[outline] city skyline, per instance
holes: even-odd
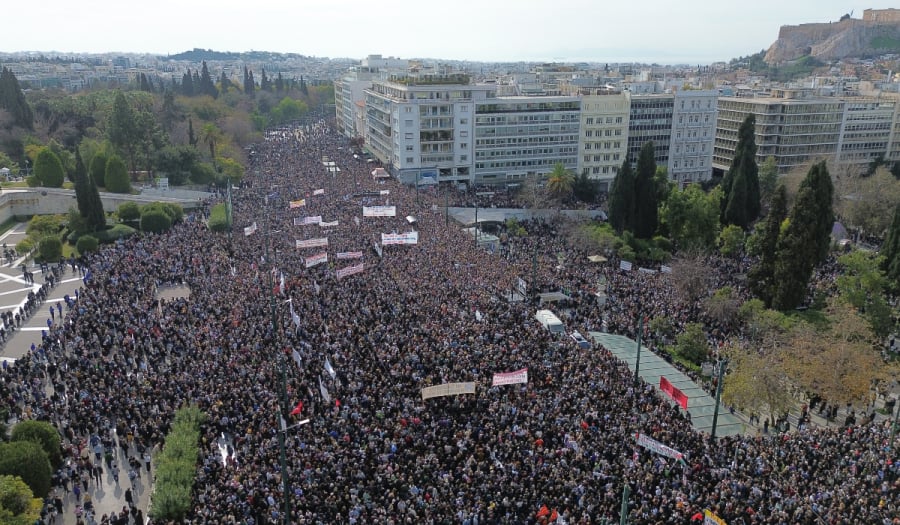
[[[663,64],[708,64],[754,53],[769,47],[777,38],[780,25],[836,21],[851,10],[854,18],[861,18],[863,9],[889,7],[884,4],[803,0],[788,2],[761,0],[751,10],[735,3],[704,0],[682,3],[648,0],[637,6],[573,0],[563,4],[546,0],[522,0],[517,5],[459,0],[451,7],[400,0],[389,6],[357,0],[336,0],[311,6],[284,0],[265,0],[252,4],[223,4],[206,0],[185,3],[163,0],[147,5],[136,4],[125,11],[109,0],[87,0],[76,5],[60,0],[51,0],[30,6],[17,22],[4,28],[4,47],[7,52],[175,54],[195,48],[237,52],[268,51],[334,58],[362,58],[370,54],[408,58],[428,58],[485,62],[551,61],[564,62],[653,62]]]

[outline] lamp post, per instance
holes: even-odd
[[[283,484],[284,514],[282,522],[286,525],[292,523],[290,498],[291,496],[290,481],[287,469],[286,446],[286,428],[282,428],[281,422],[285,420],[285,416],[289,411],[287,399],[287,367],[285,353],[279,349],[277,310],[275,292],[275,267],[274,254],[277,250],[273,247],[273,256],[270,260],[269,254],[270,236],[275,232],[268,229],[270,213],[267,217],[266,240],[266,259],[271,262],[271,291],[270,304],[272,328],[272,336],[273,346],[279,354],[280,378],[280,384],[279,441],[281,472]],[[275,199],[271,199],[274,207]]]
[[[641,349],[641,340],[643,329],[643,316],[639,314],[639,318],[637,334],[637,347],[634,376],[634,380],[633,378],[635,388],[637,388],[639,384],[640,353]]]
[[[714,411],[711,432],[711,438],[716,439],[716,433],[718,416],[724,373],[728,363],[728,359],[721,359],[719,362],[719,368],[717,376],[717,384]]]

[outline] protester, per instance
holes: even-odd
[[[884,424],[805,430],[786,435],[710,438],[693,430],[688,419],[644,382],[635,388],[627,366],[602,347],[582,351],[570,340],[553,337],[535,321],[532,301],[508,302],[507,295],[520,275],[540,289],[568,289],[571,297],[569,324],[585,333],[606,326],[611,331],[633,336],[639,310],[667,311],[678,326],[704,319],[699,309],[681,303],[662,275],[626,274],[586,262],[587,252],[566,245],[556,223],[525,223],[529,236],[511,239],[503,253],[489,254],[444,217],[442,189],[414,191],[391,182],[376,181],[345,141],[321,121],[275,132],[253,150],[246,180],[234,192],[234,234],[214,234],[192,216],[164,235],[137,235],[84,258],[85,284],[63,319],[50,327],[41,347],[1,373],[0,395],[16,416],[50,420],[61,430],[67,462],[57,481],[84,479],[90,485],[93,451],[109,454],[105,471],[110,477],[118,465],[147,465],[147,452],[162,448],[176,408],[194,402],[206,413],[192,509],[186,524],[280,523],[285,510],[279,442],[281,414],[286,417],[285,445],[292,523],[479,523],[544,523],[597,524],[618,520],[623,486],[630,485],[629,523],[687,523],[708,508],[730,523],[892,523],[900,513],[900,466],[885,449],[890,429]],[[476,394],[421,400],[422,387],[468,381],[477,383]],[[384,233],[410,232],[407,214],[417,217],[418,244],[374,247]],[[685,454],[683,463],[652,453],[635,443],[639,432]],[[492,374],[528,367],[528,384],[491,387]],[[158,300],[154,290],[170,283],[190,286],[190,298]],[[609,306],[598,308],[593,295],[600,275],[608,278]],[[362,206],[396,206],[396,216],[366,217]],[[732,263],[720,260],[715,287],[728,282]],[[295,241],[328,238],[327,247],[297,249]],[[294,225],[294,218],[317,217],[334,226]],[[723,340],[729,327],[712,327],[710,341]],[[363,271],[338,278],[337,271],[361,264]],[[126,506],[113,523],[136,519]],[[323,156],[341,168],[339,175],[325,170]],[[322,251],[328,261],[306,267]],[[281,398],[282,370],[286,376],[286,399]],[[337,259],[337,254],[361,252],[359,257]],[[243,228],[257,223],[256,232],[243,236]]]

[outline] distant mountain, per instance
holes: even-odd
[[[887,53],[900,53],[900,10],[894,9],[874,10],[866,9],[863,19],[854,19],[845,14],[838,22],[805,24],[781,27],[778,39],[770,47],[766,53],[765,60],[768,64],[776,65],[809,56],[819,60],[834,60],[852,57],[869,57]]]
[[[304,55],[289,53],[281,53],[260,51],[238,52],[224,52],[207,49],[195,48],[192,50],[159,58],[175,61],[188,61],[192,62],[211,61],[222,61],[245,60],[252,61],[278,59],[289,59],[304,58]]]

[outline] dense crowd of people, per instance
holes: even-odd
[[[440,189],[415,192],[369,175],[370,165],[354,157],[352,148],[322,121],[273,135],[253,150],[247,179],[234,194],[234,234],[212,234],[195,214],[164,235],[140,235],[120,242],[84,259],[90,276],[62,322],[52,326],[40,348],[3,371],[1,395],[17,416],[50,420],[61,430],[70,467],[59,483],[90,470],[116,440],[139,473],[146,457],[162,446],[175,409],[194,402],[206,413],[192,510],[185,522],[196,524],[281,524],[288,497],[292,524],[480,524],[546,523],[593,524],[617,522],[624,486],[630,486],[629,523],[690,523],[707,508],[731,524],[900,524],[900,470],[886,424],[807,430],[783,435],[735,436],[714,440],[693,430],[687,417],[646,383],[635,384],[627,366],[602,347],[581,350],[570,339],[553,336],[534,320],[534,302],[506,300],[521,275],[536,289],[566,289],[572,298],[569,328],[633,334],[639,311],[665,311],[680,326],[703,314],[678,300],[662,274],[625,273],[587,262],[588,253],[564,243],[555,224],[528,223],[529,236],[510,239],[513,249],[491,255],[446,218]],[[422,400],[421,388],[453,382],[476,382],[476,393]],[[682,462],[655,454],[635,443],[639,432],[684,454]],[[493,374],[528,368],[528,383],[491,387]],[[190,298],[158,300],[155,289],[172,283],[190,286]],[[418,244],[379,246],[382,233],[402,233],[417,230]],[[396,216],[363,216],[363,206],[396,206]],[[598,306],[593,293],[602,274],[610,292],[605,306]],[[722,261],[710,286],[721,286],[735,270]],[[283,492],[280,438],[284,438],[290,493]],[[327,238],[327,247],[296,248],[297,241]],[[323,165],[323,156],[342,169],[337,176]],[[727,329],[709,326],[712,341]],[[123,508],[124,524],[139,519]],[[360,265],[356,273],[338,276],[338,271]],[[322,218],[301,225],[303,216]]]

